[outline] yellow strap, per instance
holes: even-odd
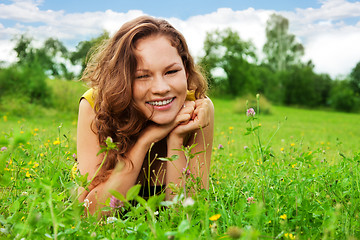
[[[92,108],[94,108],[95,100],[96,96],[94,96],[94,90],[95,89],[91,88],[85,92],[82,96],[81,99],[84,98],[89,102]]]

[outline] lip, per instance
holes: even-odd
[[[170,109],[176,98],[177,97],[167,97],[169,98],[154,99],[150,101],[147,101],[146,104],[153,108],[155,110],[160,110],[162,111]],[[164,105],[158,105],[150,104],[150,102],[162,102],[164,101],[170,101],[170,102]]]

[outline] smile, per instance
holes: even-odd
[[[170,99],[159,101],[152,101],[146,102],[149,104],[155,106],[164,106],[172,102],[175,98],[175,97]]]

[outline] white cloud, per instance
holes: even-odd
[[[315,65],[317,71],[330,74],[334,77],[340,74],[348,74],[360,59],[359,53],[360,31],[360,2],[348,2],[344,0],[323,0],[320,8],[297,9],[293,11],[277,12],[290,20],[290,32],[296,35],[304,46],[306,54],[305,59],[311,59]],[[14,35],[26,32],[35,39],[42,41],[49,37],[54,37],[64,41],[75,43],[101,34],[104,29],[113,34],[124,22],[144,14],[141,10],[134,10],[123,13],[108,10],[104,12],[89,12],[68,14],[63,11],[43,11],[38,8],[42,1],[26,0],[17,0],[10,4],[0,4],[0,20],[5,19],[17,22],[12,26],[5,26],[0,24],[0,60],[14,60],[14,53],[10,54],[13,44],[10,40]],[[266,40],[265,29],[267,18],[276,11],[262,10],[257,10],[250,8],[238,12],[228,8],[221,8],[216,11],[208,14],[193,16],[186,20],[172,18],[166,19],[183,33],[188,42],[191,52],[198,57],[202,52],[203,43],[207,31],[218,29],[224,29],[229,27],[237,31],[243,40],[251,40],[257,48],[259,56]],[[351,25],[347,23],[348,18],[356,19],[359,23]],[[73,49],[74,46],[67,46]]]

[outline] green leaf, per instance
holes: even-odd
[[[150,208],[154,210],[160,203],[163,199],[164,201],[165,195],[166,194],[162,194],[160,195],[155,195],[149,198],[148,200],[148,204],[150,207]]]
[[[97,154],[97,156],[106,151],[107,151],[106,147],[102,146],[100,147],[102,147]]]
[[[141,185],[137,184],[138,185],[134,185],[132,188],[131,187],[128,191],[126,195],[126,199],[129,201],[133,200],[139,193],[141,188]]]
[[[177,155],[172,155],[171,157],[161,158],[157,158],[158,160],[163,161],[170,161],[171,162],[176,160],[180,157]]]
[[[190,229],[190,225],[188,221],[187,220],[183,220],[178,227],[178,232],[183,233],[187,230]]]
[[[146,200],[138,195],[136,195],[135,198],[135,200],[141,204],[142,206],[146,206],[147,203]]]
[[[117,191],[112,189],[110,189],[109,192],[116,198],[121,201],[125,203],[126,201],[127,203],[127,201],[123,195]]]

